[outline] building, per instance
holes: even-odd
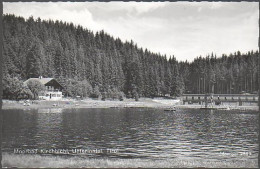
[[[57,100],[61,100],[62,98],[62,89],[63,89],[62,85],[53,78],[44,78],[41,76],[38,78],[31,78],[27,80],[24,82],[25,84],[31,80],[36,80],[43,84],[45,86],[45,90],[39,93],[39,99],[46,100],[53,100],[53,101]]]

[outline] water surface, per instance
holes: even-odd
[[[212,111],[204,110],[178,110],[175,112],[166,112],[160,109],[142,108],[112,108],[108,109],[50,109],[28,110],[3,110],[4,123],[3,126],[3,152],[14,152],[14,148],[27,149],[81,149],[98,150],[117,149],[118,151],[114,153],[109,153],[106,151],[95,153],[88,153],[84,155],[89,157],[127,158],[161,159],[178,158],[225,160],[258,159],[258,113],[249,111],[243,111],[245,112],[217,110]]]

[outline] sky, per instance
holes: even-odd
[[[133,40],[139,47],[146,48],[152,52],[159,53],[168,57],[174,55],[180,61],[190,61],[199,56],[204,57],[212,52],[218,56],[225,54],[229,54],[238,51],[245,52],[253,50],[258,50],[258,44],[259,28],[258,26],[259,12],[258,2],[19,2],[11,3],[3,2],[3,8],[4,14],[13,14],[27,18],[31,16],[35,18],[58,20],[69,22],[82,26],[94,32],[102,30],[116,38],[118,37],[122,40]]]

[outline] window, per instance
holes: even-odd
[[[61,97],[61,95],[59,94],[57,94],[57,97]]]
[[[52,94],[52,97],[56,97],[56,94]]]
[[[49,97],[51,95],[47,94],[46,93],[46,97]]]

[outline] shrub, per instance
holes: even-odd
[[[39,93],[43,91],[44,89],[45,91],[45,87],[44,86],[40,81],[31,79],[31,81],[30,79],[27,83],[28,88],[29,88],[33,95],[33,98],[31,99],[38,99]]]
[[[3,79],[3,96],[4,98],[14,100],[19,98],[17,98],[19,94],[19,93],[23,88],[23,82],[21,81],[16,77],[5,76]]]
[[[107,96],[107,92],[102,92],[101,96],[101,100],[104,101],[106,100]]]
[[[98,98],[102,95],[101,94],[99,90],[99,87],[97,86],[95,86],[91,95],[89,96],[92,98]]]
[[[75,91],[73,92],[77,95],[75,96],[81,96],[82,98],[87,97],[88,97],[92,94],[93,90],[91,85],[90,84],[87,80],[85,80],[77,82],[75,86]]]
[[[28,85],[27,87],[26,85],[22,87],[21,91],[19,91],[17,98],[18,100],[27,99],[33,99],[34,97],[33,93],[31,91],[28,87]]]
[[[119,100],[122,101],[123,101],[125,96],[123,92],[119,92]]]

